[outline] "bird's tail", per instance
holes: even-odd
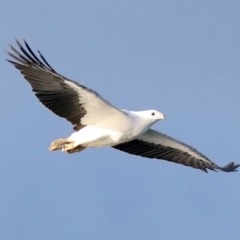
[[[50,151],[54,151],[59,150],[63,148],[65,144],[69,143],[69,142],[68,138],[61,138],[59,139],[58,139],[52,142],[49,148],[47,149]]]

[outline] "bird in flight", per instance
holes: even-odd
[[[29,83],[36,96],[43,105],[60,117],[64,118],[73,124],[73,128],[74,132],[68,137],[58,139],[52,142],[49,148],[50,151],[61,150],[67,153],[75,153],[91,147],[103,147],[108,146],[127,153],[144,157],[165,160],[193,167],[207,172],[207,169],[216,171],[219,170],[226,172],[235,172],[240,165],[232,162],[224,167],[220,167],[198,151],[192,147],[151,128],[151,126],[160,120],[164,120],[164,114],[156,110],[136,111],[131,111],[119,109],[104,99],[96,92],[83,85],[69,79],[60,74],[53,69],[38,50],[39,56],[38,58],[24,39],[25,48],[16,40],[19,50],[17,50],[10,45],[12,52],[7,52],[13,60],[7,60],[15,66]]]

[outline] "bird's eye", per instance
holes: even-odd
[[[152,116],[156,115],[155,114],[155,112],[152,112]]]

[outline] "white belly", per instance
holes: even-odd
[[[82,129],[78,131],[73,133],[69,138],[69,140],[75,142],[76,145],[81,145],[85,147],[95,147],[112,146],[117,144],[120,143],[123,138],[123,134],[121,132],[105,129],[100,128],[92,126],[87,126]]]
[[[115,128],[118,130],[102,128],[98,126],[93,125],[89,125],[74,133],[67,140],[74,142],[75,147],[76,146],[80,145],[84,147],[98,147],[111,146],[115,145],[135,139],[138,136],[144,133],[152,124],[152,122],[149,122],[144,119],[139,118],[133,114],[131,120],[126,123],[121,124]]]

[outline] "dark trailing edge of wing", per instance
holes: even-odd
[[[78,86],[84,88],[84,87],[75,82],[68,79],[57,73],[50,65],[39,51],[40,59],[36,56],[29,46],[25,40],[24,41],[26,49],[16,40],[18,46],[21,52],[17,51],[14,47],[10,46],[13,53],[6,51],[13,60],[7,60],[15,66],[21,72],[24,77],[30,84],[32,88],[40,102],[57,115],[66,119],[75,125],[73,129],[77,130],[84,127],[81,123],[81,118],[87,113],[80,101],[81,96],[79,96],[78,92],[74,89],[68,84],[69,82],[73,83]]]
[[[113,148],[120,150],[127,153],[144,157],[148,158],[152,158],[164,160],[181,164],[205,171],[207,173],[207,169],[215,171],[220,170],[226,172],[235,172],[240,165],[233,162],[230,163],[224,167],[220,167],[208,159],[205,161],[179,149],[174,148],[167,146],[165,146],[158,144],[151,143],[136,139],[129,142],[123,143],[113,146]]]

